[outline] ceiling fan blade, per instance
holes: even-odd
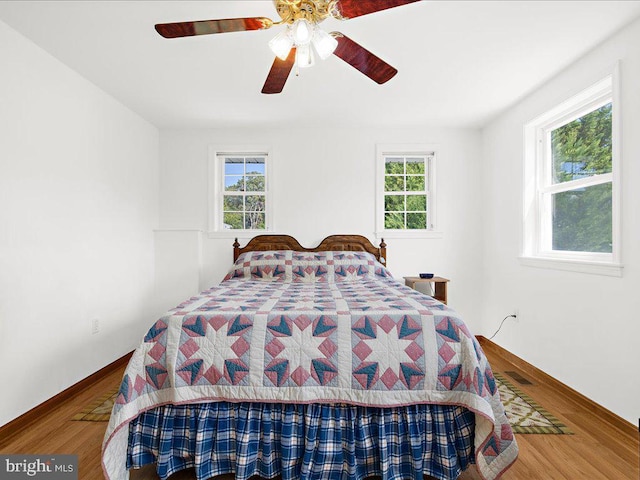
[[[256,17],[252,18],[240,18],[198,21],[183,22],[160,24],[155,25],[156,31],[162,36],[166,38],[174,38],[190,36],[255,30],[268,29],[273,25],[273,21],[264,17]]]
[[[334,54],[379,84],[382,84],[388,81],[397,74],[397,70],[372,53],[349,38],[338,32],[332,32],[331,35],[335,37],[338,42],[338,46],[334,52]]]
[[[416,2],[421,0],[338,0],[336,7],[340,14],[341,19],[348,19],[376,12],[387,9],[405,5]]]
[[[272,94],[281,93],[295,62],[296,48],[292,48],[286,60],[281,60],[280,58],[276,57],[262,89],[262,94]]]

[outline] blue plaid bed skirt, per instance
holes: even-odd
[[[164,480],[179,470],[194,467],[198,480],[205,480],[217,475],[234,472],[237,480],[246,480],[255,475],[269,479],[280,475],[283,480],[361,480],[370,476],[378,476],[385,480],[422,480],[425,474],[441,480],[456,479],[474,460],[474,415],[463,407],[447,405],[418,405],[390,408],[367,407],[342,404],[285,404],[216,402],[184,405],[166,405],[144,412],[130,424],[127,463],[127,468],[137,468],[156,462],[159,477]]]

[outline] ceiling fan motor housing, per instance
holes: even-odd
[[[278,13],[282,20],[282,23],[294,23],[296,20],[303,19],[313,24],[318,24],[330,16],[339,19],[343,19],[337,5],[339,0],[274,0],[275,6]]]

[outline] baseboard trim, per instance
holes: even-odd
[[[538,381],[550,386],[571,401],[590,411],[623,432],[635,438],[639,431],[636,426],[558,380],[495,343],[483,336],[476,336],[483,350],[489,351],[494,355],[499,356],[534,378]]]
[[[134,351],[128,353],[77,383],[69,387],[53,397],[40,404],[8,423],[0,427],[0,445],[18,433],[24,430],[41,418],[46,413],[99,381],[109,374],[117,370],[127,364]]]

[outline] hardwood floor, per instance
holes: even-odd
[[[495,372],[515,371],[531,381],[531,385],[516,384],[519,388],[537,401],[571,429],[575,435],[552,435],[516,434],[520,452],[518,460],[501,478],[505,480],[626,480],[636,480],[640,478],[638,459],[639,448],[638,433],[635,427],[612,414],[604,417],[597,412],[598,407],[548,376],[509,354],[485,339],[480,340]],[[79,455],[79,479],[84,480],[103,479],[100,458],[101,445],[106,426],[104,422],[71,421],[72,417],[93,400],[120,383],[124,367],[118,367],[62,403],[54,406],[22,431],[0,429],[0,454],[75,454]],[[153,469],[144,469],[131,474],[133,480],[158,479]],[[461,475],[460,480],[481,480],[473,467]],[[171,480],[185,480],[195,478],[191,470],[173,475]],[[215,480],[231,480],[233,476],[225,475]]]

